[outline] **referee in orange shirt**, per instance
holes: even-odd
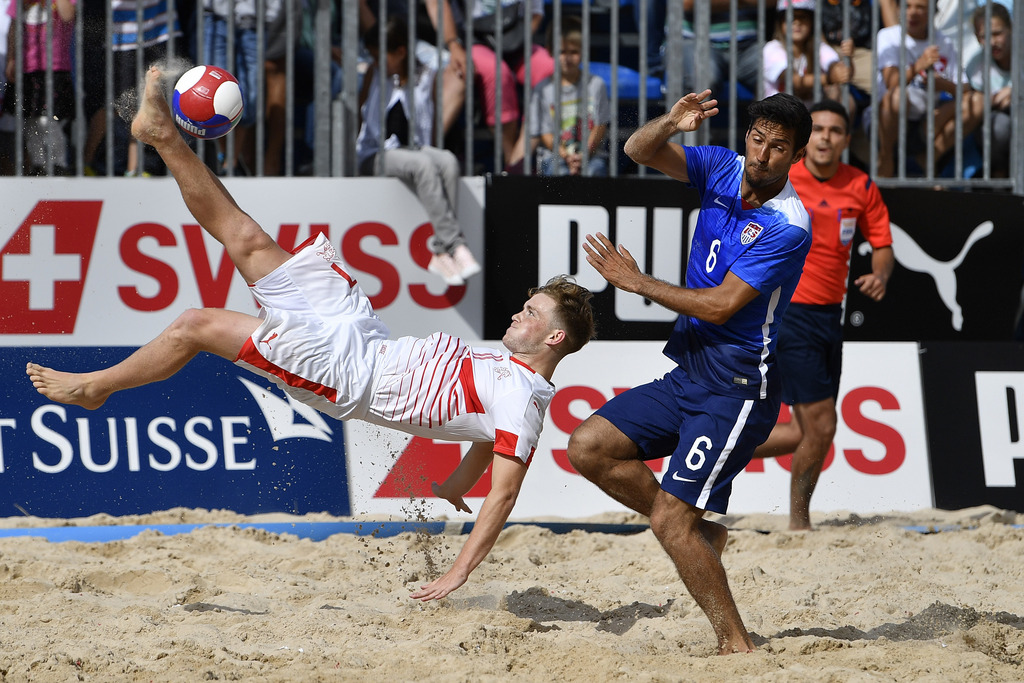
[[[850,119],[843,105],[831,100],[823,100],[810,107],[813,126],[804,161],[791,167],[790,179],[812,219],[812,244],[786,317],[779,330],[777,353],[782,383],[782,401],[792,406],[792,421],[777,424],[764,444],[755,451],[754,457],[774,457],[793,452],[791,472],[790,530],[811,529],[809,510],[810,500],[838,425],[836,409],[842,361],[842,307],[849,272],[851,245],[857,228],[872,247],[872,270],[853,281],[863,294],[876,301],[883,299],[894,265],[888,210],[878,188],[865,173],[839,160],[850,141]]]

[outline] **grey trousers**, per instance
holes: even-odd
[[[457,194],[460,171],[458,160],[450,151],[427,146],[418,149],[404,148],[384,151],[380,156],[380,175],[399,178],[409,186],[420,200],[434,228],[434,235],[428,242],[428,246],[433,253],[449,252],[459,245],[465,243],[456,215]]]

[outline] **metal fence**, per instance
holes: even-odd
[[[375,17],[379,43],[386,48],[385,23],[396,12],[421,21],[409,21],[409,44],[445,57],[454,39],[471,46],[480,18],[453,0],[401,0],[366,5],[366,0],[141,0],[137,2],[79,2],[74,19],[71,64],[75,115],[57,122],[70,143],[63,157],[49,153],[41,167],[28,159],[30,145],[40,134],[26,108],[8,105],[7,172],[16,174],[121,176],[126,146],[135,145],[140,175],[153,164],[156,155],[127,140],[114,104],[122,95],[124,76],[113,54],[134,55],[135,81],[140,84],[152,55],[198,63],[213,62],[210,22],[218,22],[229,71],[239,55],[247,55],[255,71],[254,123],[244,134],[237,129],[222,142],[196,142],[197,149],[222,175],[355,176],[360,91],[369,58],[361,38]],[[793,51],[793,12],[806,6],[795,0],[779,11],[774,0],[732,0],[728,11],[713,15],[709,0],[546,0],[541,30],[525,31],[523,53],[540,46],[556,57],[561,51],[561,32],[554,29],[569,15],[579,16],[583,39],[582,79],[596,73],[606,80],[612,114],[607,133],[611,176],[648,173],[621,155],[621,144],[633,129],[658,115],[690,89],[699,90],[713,82],[713,49],[728,67],[713,96],[722,104],[722,113],[699,131],[679,138],[687,144],[720,144],[742,152],[746,104],[764,95],[763,77],[750,87],[739,80],[740,47],[761,50],[771,36],[777,10],[784,19],[786,49]],[[928,107],[918,122],[907,119],[908,88],[901,88],[893,177],[879,177],[880,124],[878,79],[862,97],[871,105],[857,114],[860,155],[851,160],[868,169],[880,185],[999,189],[1024,195],[1024,95],[1018,87],[1012,91],[1010,159],[1006,178],[993,173],[992,121],[994,88],[987,74],[994,60],[990,41],[979,48],[984,72],[982,122],[974,132],[966,127],[962,107],[955,107],[949,158],[937,159],[931,140],[938,134],[934,107]],[[503,171],[508,160],[502,143],[506,132],[499,116],[492,129],[481,119],[482,92],[472,59],[467,57],[461,113],[448,136],[442,132],[442,106],[435,107],[434,145],[456,149],[466,175]],[[0,5],[14,4],[11,53],[15,76],[5,99],[22,102],[30,85],[24,75],[26,21],[40,23],[47,32],[43,119],[64,95],[52,54],[57,13],[40,12],[40,4],[26,0],[0,0]],[[939,0],[928,4],[928,43],[940,38],[937,20],[942,13],[958,55],[964,55],[974,41],[971,17],[978,0]],[[875,0],[871,13],[872,37],[886,24],[883,8],[888,3],[904,33],[908,32],[907,0]],[[1024,3],[1012,9],[1012,83],[1020,83],[1024,44],[1018,27],[1024,26]],[[523,60],[524,82],[513,95],[496,88],[496,108],[509,96],[528,104],[535,93],[530,60]],[[868,0],[817,0],[843,8],[843,37],[850,37],[852,8]],[[498,26],[521,5],[498,3],[493,11]],[[939,95],[934,69],[923,76],[928,100]],[[814,12],[813,45],[825,42],[820,10]],[[739,39],[749,17],[757,17],[754,43]],[[814,69],[813,99],[821,98],[826,84],[819,69]],[[534,108],[521,104],[522,118],[511,126],[529,129]],[[958,102],[972,89],[958,80],[951,97]],[[439,76],[433,89],[438,104],[449,96]],[[424,15],[443,30],[421,36]],[[536,173],[533,155],[527,152],[521,168],[525,174]],[[232,163],[242,146],[249,150],[249,162]],[[783,90],[791,90],[795,73],[789,64]],[[902,50],[898,67],[906,73],[910,57]],[[410,49],[409,76],[421,66]],[[555,57],[553,79],[561,81],[562,65]],[[872,47],[871,70],[877,72],[878,50]],[[456,26],[456,37],[445,36],[446,22]],[[291,46],[271,55],[269,44]],[[583,167],[588,167],[590,151],[583,145]],[[506,57],[499,41],[495,48],[499,62]],[[647,48],[663,34],[660,51]],[[984,10],[985,26],[991,21],[991,5]],[[385,74],[378,70],[379,88],[383,92]],[[556,102],[555,120],[561,120],[561,102]],[[923,159],[923,169],[914,168],[913,158]],[[589,108],[585,93],[579,108]]]

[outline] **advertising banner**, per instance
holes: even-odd
[[[159,334],[188,307],[219,307],[257,315],[255,302],[222,246],[195,223],[172,179],[7,179],[0,231],[0,365],[6,378],[0,398],[0,480],[7,494],[1,515],[30,514],[45,517],[140,513],[180,506],[231,509],[241,513],[326,511],[341,515],[350,513],[342,424],[295,403],[265,381],[217,357],[201,354],[170,380],[116,394],[96,412],[52,403],[35,391],[25,374],[26,361],[74,373],[110,366]],[[475,340],[482,329],[482,276],[461,287],[448,287],[427,269],[430,226],[422,207],[408,188],[395,179],[225,179],[239,205],[288,250],[318,232],[327,234],[394,335],[427,335],[439,329]],[[459,217],[471,250],[483,255],[482,178],[462,180]]]
[[[927,342],[922,345],[921,361],[931,465],[934,481],[936,506],[947,510],[987,504],[1024,513],[1024,371],[1024,344],[1009,343],[997,344]]]
[[[932,505],[916,344],[861,344],[845,346],[843,379],[839,402],[839,424],[834,445],[812,502],[813,511],[851,510],[861,512],[921,509]],[[555,516],[575,518],[625,509],[573,470],[564,453],[572,430],[612,396],[640,383],[662,376],[673,364],[661,354],[661,342],[594,342],[561,362],[553,378],[558,390],[550,407],[544,430],[512,518]],[[430,483],[442,481],[455,468],[468,445],[412,438],[356,422],[346,424],[346,448],[354,513],[383,513],[431,519],[443,514],[451,518],[469,518],[431,495]],[[789,470],[787,458],[752,462],[735,480],[730,513],[788,513]],[[475,513],[489,487],[487,474],[466,499]],[[658,460],[648,463],[660,479],[665,462]]]
[[[171,178],[95,180],[85,179],[6,179],[4,219],[0,224],[0,297],[6,303],[0,313],[0,345],[37,346],[140,346],[156,335],[188,307],[217,307],[257,314],[255,302],[222,246],[196,224]],[[425,213],[410,190],[395,178],[332,179],[306,178],[298,179],[224,179],[239,205],[289,251],[317,232],[326,233],[394,335],[429,334],[435,328],[462,336],[479,337],[482,329],[482,279],[452,288],[425,269],[431,255],[426,245],[432,231]],[[467,178],[461,184],[459,217],[471,251],[483,254],[482,178]]]

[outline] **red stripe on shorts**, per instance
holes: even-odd
[[[235,361],[241,360],[269,374],[279,378],[288,386],[303,389],[320,396],[332,402],[336,402],[337,396],[337,390],[318,383],[307,380],[277,366],[265,358],[259,353],[250,337],[246,340]]]

